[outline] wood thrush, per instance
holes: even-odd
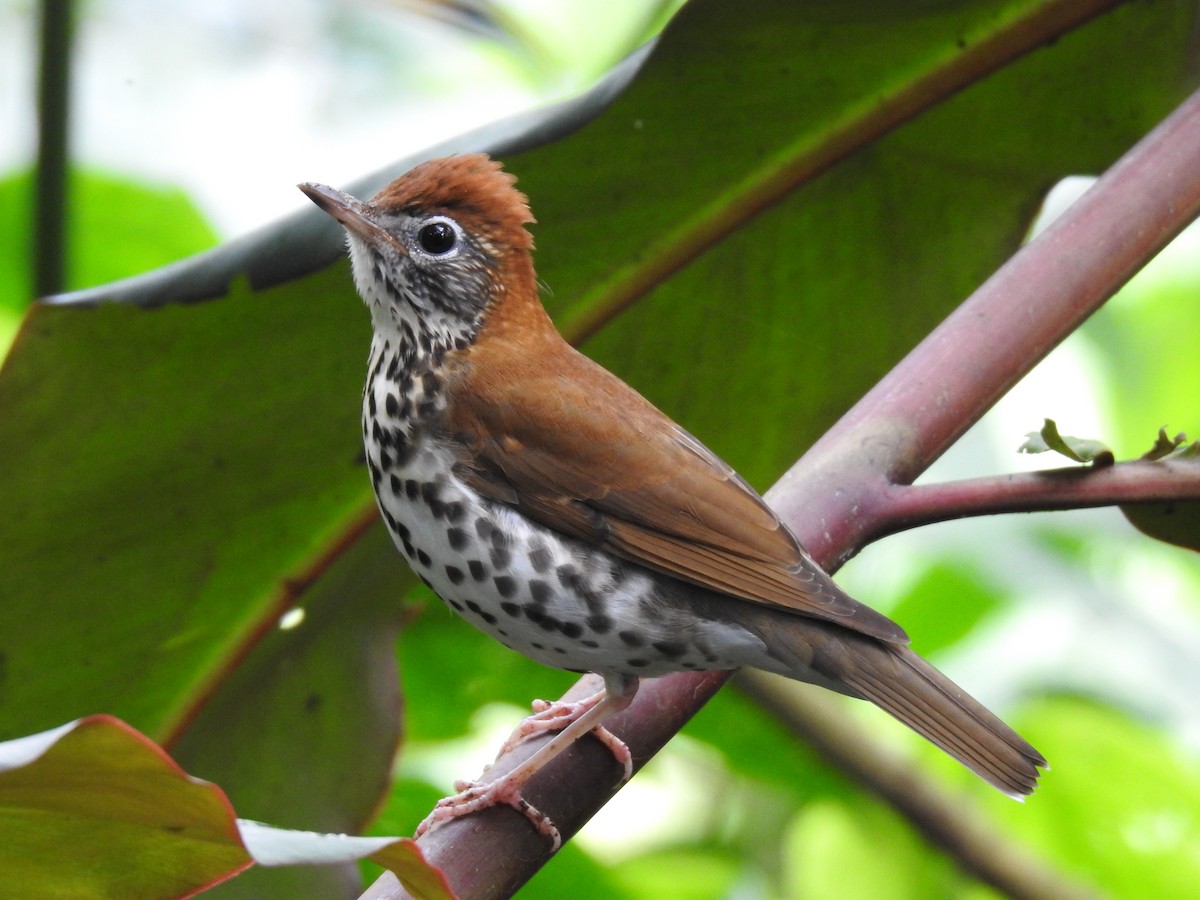
[[[1032,746],[913,651],[901,627],[845,594],[808,555],[759,495],[726,464],[625,383],[572,348],[560,337],[539,300],[527,201],[501,167],[484,155],[466,155],[422,163],[365,202],[320,184],[303,184],[301,190],[345,227],[355,283],[375,326],[361,415],[366,457],[379,509],[396,544],[420,578],[468,622],[515,650],[549,666],[602,675],[606,690],[578,704],[545,704],[513,737],[549,729],[560,732],[519,769],[443,801],[423,827],[503,801],[522,810],[558,845],[555,827],[520,798],[520,788],[530,775],[584,732],[595,729],[630,770],[627,749],[599,726],[606,716],[631,702],[640,679],[685,670],[763,669],[868,700],[927,738],[999,789],[1017,798],[1033,791],[1045,760]]]

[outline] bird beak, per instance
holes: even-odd
[[[348,230],[369,243],[389,243],[402,253],[406,252],[404,246],[392,235],[369,217],[369,206],[356,198],[328,186],[317,183],[302,183],[297,186],[306,195],[321,209],[339,222]]]

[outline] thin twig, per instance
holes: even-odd
[[[1106,506],[1200,500],[1200,460],[1134,460],[1103,467],[1082,466],[978,478],[924,485],[894,485],[887,488],[887,497],[877,507],[877,513],[866,539],[872,541],[913,527],[967,517],[1011,513],[1022,513]]]

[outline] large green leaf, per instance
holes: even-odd
[[[54,900],[113,898],[171,898],[189,896],[224,880],[256,862],[264,866],[326,866],[369,858],[394,870],[419,897],[440,900],[448,897],[444,878],[429,866],[412,840],[391,838],[352,838],[346,835],[283,830],[236,818],[221,788],[190,776],[147,738],[110,716],[97,715],[49,731],[0,744],[0,820],[7,836],[0,850],[0,894]],[[316,879],[311,871],[295,882],[309,891]]]

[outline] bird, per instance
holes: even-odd
[[[1019,799],[1033,792],[1046,761],[1028,742],[912,650],[901,626],[845,593],[806,552],[790,529],[741,476],[636,390],[571,346],[558,332],[541,302],[533,258],[532,213],[513,176],[486,154],[470,153],[423,162],[364,202],[326,185],[304,182],[299,189],[344,227],[354,284],[370,314],[373,330],[362,402],[362,439],[378,510],[396,546],[420,578],[463,619],[513,650],[548,666],[602,676],[604,689],[579,702],[538,703],[506,747],[542,730],[557,733],[522,765],[491,782],[457,784],[461,792],[440,802],[416,833],[501,802],[519,809],[558,848],[558,828],[521,797],[521,787],[544,764],[588,731],[605,741],[630,776],[629,750],[602,726],[608,716],[632,702],[640,680],[682,671],[761,669],[874,703],[1003,792]]]

